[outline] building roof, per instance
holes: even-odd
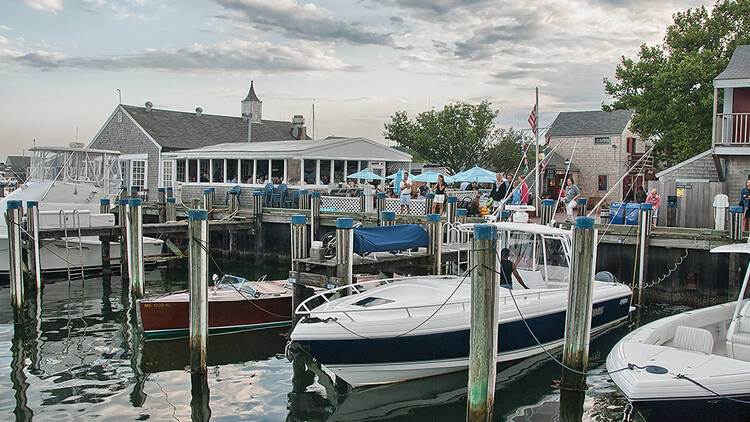
[[[242,101],[252,101],[261,102],[261,101],[257,96],[254,90],[253,81],[251,81],[251,86],[248,94],[244,100]]]
[[[121,105],[124,110],[162,147],[164,151],[200,148],[204,146],[227,143],[247,143],[248,120],[239,117],[213,115],[202,113],[200,117],[194,113],[157,109],[153,108],[147,113],[144,107]],[[262,142],[286,140],[296,140],[291,134],[291,121],[262,120],[261,123],[252,123],[252,142]]]
[[[555,137],[566,137],[621,134],[627,126],[635,110],[615,110],[611,112],[601,111],[560,112],[549,130],[549,135]]]
[[[411,161],[411,155],[366,138],[357,137],[353,138],[336,138],[319,140],[279,141],[261,142],[225,143],[171,153],[174,158],[233,158],[250,159],[317,158],[346,160],[395,161]]]
[[[546,168],[557,170],[564,170],[568,168],[567,160],[555,151],[552,151],[549,158],[546,161]],[[579,168],[573,163],[570,164],[569,172],[580,172]]]
[[[6,166],[15,169],[22,169],[26,168],[30,166],[31,158],[30,156],[26,156],[8,155],[5,164]]]
[[[728,64],[726,69],[715,78],[714,81],[742,79],[750,79],[750,45],[740,45],[735,50]]]
[[[671,173],[696,161],[706,157],[712,154],[712,150],[709,149],[686,160],[664,170],[655,174],[656,180]]]

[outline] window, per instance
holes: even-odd
[[[187,181],[186,176],[186,160],[178,160],[176,163],[176,180],[180,182],[185,182]]]
[[[241,182],[249,184],[256,183],[252,180],[253,174],[254,160],[246,160],[242,159],[241,162]]]
[[[271,160],[271,173],[272,179],[275,184],[278,184],[284,181],[284,160]]]
[[[227,159],[226,162],[227,170],[226,168],[227,179],[227,183],[238,183],[237,170],[238,172],[238,160],[234,159]]]
[[[311,185],[316,183],[317,176],[316,173],[316,160],[304,160],[304,183]]]
[[[174,161],[170,160],[162,161],[162,187],[173,187],[173,165]]]
[[[146,160],[133,160],[131,163],[131,186],[136,186],[142,189],[146,188]]]
[[[270,180],[269,171],[268,160],[256,160],[256,170],[257,172],[256,177],[256,183],[260,184],[264,184],[265,182]]]
[[[224,183],[224,159],[213,159],[212,162],[212,169],[213,173],[212,178],[212,182],[219,183]]]
[[[127,161],[120,161],[120,167],[122,179],[122,186],[124,186],[128,188],[126,189],[130,189],[130,179],[129,162]]]
[[[607,191],[608,189],[608,176],[606,175],[598,175],[598,190],[601,191]]]
[[[626,140],[626,151],[629,153],[634,153],[636,150],[636,138],[630,137],[629,136]]]
[[[192,182],[197,182],[198,180],[198,175],[199,171],[198,166],[198,160],[192,159],[188,161],[188,169],[189,181]]]
[[[331,160],[320,160],[320,174],[318,178],[324,185],[328,185],[330,182],[331,164]]]
[[[597,144],[610,144],[611,142],[611,141],[610,137],[595,137],[594,139],[594,143]]]
[[[345,181],[345,176],[344,161],[342,160],[336,160],[334,163],[334,181],[338,183]]]
[[[198,181],[202,183],[207,183],[211,180],[209,180],[210,174],[210,160],[206,159],[201,159],[200,161],[199,159],[200,169],[200,174],[199,179]]]
[[[299,159],[287,159],[287,176],[289,185],[296,185],[300,183],[300,171],[301,163]]]

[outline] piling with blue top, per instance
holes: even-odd
[[[129,276],[129,271],[127,247],[127,227],[126,223],[127,217],[127,207],[129,199],[123,198],[118,200],[118,221],[120,228],[120,275],[122,280],[128,280]]]
[[[456,219],[457,201],[458,198],[455,196],[448,196],[445,200],[445,205],[447,213],[447,218],[449,223],[455,223]]]
[[[256,223],[260,221],[262,215],[263,205],[263,195],[262,191],[258,190],[254,190],[253,193],[253,209],[252,207],[253,215],[256,219]]]
[[[579,197],[576,201],[577,202],[577,206],[578,216],[585,216],[586,212],[587,198],[583,197]]]
[[[5,196],[5,191],[6,185],[1,183],[0,184],[0,198],[6,197]]]
[[[380,221],[381,219],[381,226],[390,226],[395,225],[395,219],[396,215],[395,212],[389,211],[382,211]]]
[[[110,236],[104,235],[99,236],[101,257],[102,273],[103,276],[107,276],[111,275],[110,256],[111,258],[110,244],[111,246]],[[110,214],[110,202],[108,198],[104,198],[100,200],[100,210],[99,210],[101,214]]]
[[[472,248],[472,266],[470,347],[467,398],[467,421],[476,422],[492,421],[496,373],[496,362],[498,339],[498,328],[496,266],[497,227],[493,225],[479,224],[474,226],[474,232]]]
[[[41,289],[42,285],[42,281],[40,257],[39,226],[39,209],[37,201],[27,201],[27,225],[28,253],[28,266],[34,277],[37,290]]]
[[[432,213],[433,213],[433,207],[435,195],[434,193],[429,193],[426,195],[425,202],[425,215]]]
[[[310,198],[309,193],[307,190],[303,189],[299,191],[298,206],[298,208],[302,210],[310,209]]]
[[[442,243],[443,234],[442,231],[442,223],[440,219],[440,214],[431,214],[426,215],[427,225],[427,229],[429,240],[427,251],[428,255],[431,257],[432,263],[432,270],[435,275],[441,275]]]
[[[310,197],[311,217],[311,239],[316,240],[320,237],[319,234],[320,223],[321,193],[317,191],[312,192]]]
[[[145,274],[144,267],[142,217],[142,200],[137,198],[128,199],[126,217],[126,233],[128,264],[128,274],[130,282],[130,290],[132,295],[137,298],[143,297],[144,293],[144,282]]]
[[[353,257],[353,220],[350,218],[337,218],[336,227],[336,253],[337,277],[341,280],[340,285],[348,285],[352,283],[353,279],[353,269],[352,265]]]
[[[367,207],[368,195],[365,194],[365,192],[360,192],[360,198],[359,209],[360,213],[364,213],[367,211]]]
[[[300,264],[295,261],[298,259],[303,259],[308,257],[309,250],[307,246],[308,243],[307,238],[307,217],[304,215],[293,215],[291,218],[291,249],[292,271],[299,271]]]
[[[376,210],[378,221],[378,225],[380,225],[381,221],[381,213],[385,210],[385,206],[386,202],[385,201],[386,197],[385,193],[380,192],[376,194]]]
[[[166,209],[166,215],[165,217],[166,221],[176,221],[176,198],[172,197],[167,197],[166,202],[165,211]]]
[[[139,186],[136,186],[134,185],[130,187],[130,197],[133,198],[138,198]]]
[[[167,187],[166,190],[166,197],[169,198],[173,198],[174,196],[174,192],[173,187]]]
[[[208,305],[207,292],[209,276],[209,269],[208,252],[209,248],[208,223],[208,211],[204,209],[188,209],[189,254],[188,258],[189,266],[189,272],[190,330],[189,334],[190,350],[190,365],[192,373],[206,373],[206,348],[208,333]]]
[[[730,206],[729,209],[730,222],[729,227],[729,236],[732,241],[737,242],[742,240],[743,228],[743,207],[739,206]]]
[[[203,205],[203,209],[205,209],[211,212],[213,208],[213,204],[211,198],[212,198],[212,194],[210,189],[205,189],[203,192],[202,201]]]
[[[576,371],[585,372],[587,368],[590,336],[593,284],[595,265],[596,234],[594,227],[594,219],[589,217],[577,217],[575,223],[573,234],[572,255],[568,296],[563,354],[563,364]],[[585,391],[586,385],[586,376],[563,368],[560,389],[579,392]]]
[[[648,261],[648,254],[649,238],[651,231],[653,206],[649,203],[641,203],[639,209],[639,224],[638,267],[638,274],[639,286],[638,301],[639,305],[642,305],[642,293],[643,287],[647,273]]]
[[[553,218],[554,218],[556,201],[551,199],[542,199],[541,219],[540,224],[545,225],[549,225]]]
[[[25,318],[23,310],[24,302],[24,294],[23,275],[21,226],[23,217],[23,209],[22,202],[17,200],[8,200],[6,203],[6,216],[8,236],[9,275],[10,293],[11,304],[14,312],[14,321],[17,323],[23,323]]]

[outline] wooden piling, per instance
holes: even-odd
[[[191,201],[191,209],[201,209],[202,198],[193,198]]]
[[[367,203],[368,197],[364,192],[360,192],[360,204],[359,209],[360,213],[365,213],[367,210]]]
[[[320,216],[321,200],[321,196],[320,192],[315,191],[311,193],[311,233],[310,238],[313,240],[318,240],[320,237],[319,231],[320,229]]]
[[[457,197],[453,196],[449,196],[445,198],[445,205],[447,217],[447,221],[450,223],[454,223],[456,220],[457,201]]]
[[[168,197],[166,200],[166,207],[165,205],[166,213],[166,221],[176,221],[176,199],[173,197]]]
[[[440,275],[441,271],[442,237],[443,237],[442,230],[442,225],[439,214],[429,214],[426,216],[427,224],[427,229],[429,238],[428,249],[427,251],[432,261],[432,267],[434,275]]]
[[[137,298],[143,297],[144,293],[144,277],[145,279],[143,248],[142,211],[142,200],[137,198],[132,198],[128,200],[126,217],[127,235],[126,234],[128,263],[128,272],[130,283],[130,290],[132,295]]]
[[[126,223],[127,217],[127,206],[129,199],[118,199],[118,218],[120,229],[120,274],[122,280],[128,280],[129,276],[128,254],[127,249],[127,227]]]
[[[39,210],[37,201],[27,201],[27,213],[28,261],[28,266],[33,275],[35,283],[34,284],[38,291],[42,288],[42,278],[40,256],[39,225]]]
[[[207,291],[209,276],[208,247],[208,211],[203,209],[188,210],[189,254],[189,294],[190,310],[189,314],[190,322],[189,338],[190,348],[190,365],[192,374],[206,373],[206,351],[208,332],[208,304]]]
[[[641,203],[639,213],[639,246],[639,252],[638,256],[639,260],[638,271],[638,281],[639,285],[638,300],[638,305],[642,307],[642,296],[644,287],[645,279],[647,275],[648,261],[648,253],[650,230],[652,222],[652,204],[648,203]]]
[[[130,189],[130,198],[138,198],[139,196],[139,187],[137,186],[131,186]]]
[[[117,199],[127,199],[129,196],[129,192],[127,187],[125,186],[121,186],[120,189],[119,198]]]
[[[298,204],[298,208],[301,210],[311,209],[310,208],[309,191],[303,189],[299,191]]]
[[[174,192],[173,187],[167,187],[166,190],[166,197],[169,198],[174,198]]]
[[[425,215],[429,214],[433,212],[432,209],[433,207],[435,194],[433,193],[428,193],[426,194],[425,203]]]
[[[395,212],[387,211],[382,211],[380,220],[381,224],[379,225],[384,226],[391,226],[395,224]]]
[[[110,259],[111,255],[110,244],[111,240],[109,236],[103,235],[98,237],[101,245],[101,257],[102,275],[107,276],[111,274]],[[109,199],[104,198],[100,200],[100,214],[106,214],[110,213],[110,203]]]
[[[596,232],[594,228],[594,219],[589,217],[577,217],[573,234],[572,259],[570,274],[563,354],[563,364],[576,371],[585,372],[587,368],[589,347],[592,305],[593,282],[595,269],[596,237]],[[584,391],[586,387],[586,376],[563,368],[561,383],[561,389],[576,391]]]
[[[468,216],[468,210],[461,208],[456,210],[457,222],[459,224],[465,224]],[[458,242],[465,243],[469,241],[469,233],[463,231],[458,233]]]
[[[577,204],[576,208],[578,217],[579,216],[586,216],[586,214],[587,198],[583,197],[576,199]]]
[[[376,210],[378,222],[378,225],[382,224],[381,223],[381,213],[386,210],[385,209],[385,197],[386,199],[385,193],[380,192],[376,194]]]
[[[10,200],[5,203],[7,208],[6,215],[6,219],[8,235],[9,277],[11,305],[13,309],[15,323],[24,323],[24,315],[23,311],[24,301],[23,267],[22,258],[22,246],[21,227],[23,216],[22,201]]]
[[[497,227],[493,225],[481,224],[474,226],[474,232],[472,254],[473,269],[471,274],[472,278],[470,344],[470,357],[468,376],[467,416],[466,420],[472,422],[492,422],[496,374],[496,364],[498,337],[496,262]]]
[[[0,198],[1,198],[5,197],[5,189],[6,185],[0,183]]]
[[[729,206],[729,214],[730,218],[729,225],[729,238],[734,242],[738,242],[742,240],[743,230],[743,208],[740,206]]]
[[[213,208],[213,205],[211,199],[211,190],[206,188],[203,192],[202,200],[203,206],[203,208],[211,212]]]
[[[253,200],[252,213],[256,221],[258,222],[261,220],[263,207],[263,202],[262,191],[258,190],[253,190]]]
[[[292,292],[292,308],[293,312],[306,297],[310,297],[305,292],[305,286],[299,281],[299,275],[304,266],[295,261],[301,258],[307,258],[309,255],[307,245],[307,217],[304,215],[293,215],[291,218],[291,255],[292,261],[291,270],[297,275],[297,279],[294,280]],[[295,313],[293,318],[295,325],[299,318]]]
[[[162,187],[157,188],[158,196],[157,194],[158,199],[159,213],[159,222],[166,222],[166,188]]]
[[[239,192],[235,191],[229,191],[229,196],[228,211],[230,214],[235,213],[239,210],[239,200],[238,196]]]
[[[677,197],[668,196],[668,199],[675,199],[673,200],[668,200],[667,205],[667,212],[666,227],[677,227],[677,220],[678,206]]]
[[[551,199],[543,199],[542,202],[542,209],[540,214],[541,218],[540,224],[544,225],[548,225],[554,217],[555,212],[554,208],[555,208],[556,201]]]
[[[336,229],[336,266],[337,276],[341,281],[341,285],[348,285],[352,283],[352,274],[353,270],[352,266],[353,254],[353,220],[350,218],[337,218]]]

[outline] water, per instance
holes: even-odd
[[[278,355],[284,352],[286,328],[213,336],[209,340],[209,370],[206,378],[192,377],[187,369],[189,353],[186,339],[145,341],[133,323],[133,314],[127,311],[127,292],[123,291],[119,276],[113,276],[109,283],[98,277],[71,281],[62,280],[46,285],[42,298],[40,318],[14,330],[7,285],[0,290],[0,414],[15,415],[16,420],[118,420],[187,421],[196,420],[231,421],[240,420],[263,421],[455,421],[464,419],[466,402],[466,372],[386,386],[380,386],[344,391],[305,369],[304,362],[291,363]],[[559,393],[552,384],[560,377],[560,368],[553,362],[541,356],[501,366],[495,406],[495,420],[545,421],[558,419]],[[620,421],[626,401],[608,377],[590,376],[584,406],[584,421]],[[186,267],[174,269],[156,269],[145,272],[147,294],[186,289]],[[590,365],[601,370],[609,350],[628,330],[622,327],[592,341]],[[243,265],[223,265],[226,271],[252,279],[268,272],[269,278],[283,278],[287,272],[287,266],[260,268]],[[679,307],[651,306],[644,315],[644,320],[651,320],[685,310]],[[36,307],[32,299],[32,316]]]

